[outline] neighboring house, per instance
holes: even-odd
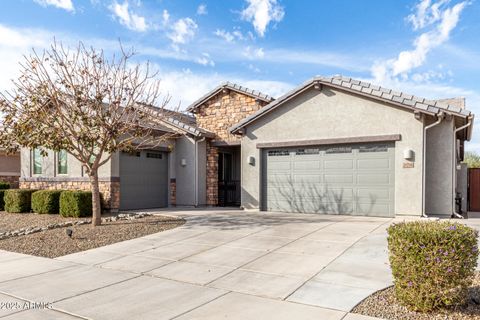
[[[269,96],[231,83],[224,83],[195,102],[187,109],[194,117],[174,113],[164,121],[164,130],[178,133],[177,137],[166,144],[164,149],[143,151],[133,155],[122,153],[114,155],[111,162],[101,169],[104,197],[110,200],[110,209],[133,209],[170,206],[239,206],[254,210],[344,214],[375,216],[415,215],[428,214],[450,216],[455,208],[455,193],[463,191],[463,186],[457,186],[457,165],[463,157],[464,142],[471,138],[473,115],[465,109],[464,100],[432,101],[383,88],[348,78],[336,77],[316,77],[276,100]],[[67,156],[69,171],[61,176],[58,172],[60,155],[53,154],[42,162],[45,171],[35,174],[33,165],[37,158],[34,151],[22,150],[22,187],[43,188],[51,187],[72,188],[84,188],[88,181],[74,160]]]
[[[18,188],[19,184],[20,170],[20,154],[18,153],[12,154],[8,154],[0,149],[0,181],[4,182],[8,182],[12,188]]]

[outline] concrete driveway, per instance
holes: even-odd
[[[385,229],[393,219],[343,216],[272,213],[250,213],[242,211],[199,210],[195,211],[166,211],[162,213],[184,217],[188,222],[179,228],[108,246],[55,259],[48,259],[0,251],[0,302],[12,302],[13,307],[23,305],[24,301],[51,303],[51,310],[0,309],[0,317],[7,319],[205,319],[374,319],[353,315],[348,313],[357,303],[372,293],[391,284],[391,278],[387,260]]]

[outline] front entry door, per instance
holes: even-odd
[[[220,152],[218,162],[218,200],[219,206],[240,206],[240,181],[235,179],[234,178],[234,158],[232,153]]]

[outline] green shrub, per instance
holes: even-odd
[[[84,191],[63,191],[60,196],[60,214],[64,217],[77,217],[92,216],[92,193]]]
[[[3,211],[4,209],[4,196],[5,190],[1,189],[0,190],[0,211]]]
[[[4,208],[6,212],[13,213],[25,213],[31,211],[31,194],[37,190],[23,189],[9,189],[4,191]]]
[[[6,182],[0,181],[0,190],[10,189],[10,184]]]
[[[32,209],[35,213],[44,214],[59,214],[59,202],[60,198],[61,190],[41,190],[33,193],[31,200]]]
[[[394,224],[388,228],[388,239],[389,257],[394,280],[394,288],[397,299],[412,310],[424,312],[464,303],[467,296],[467,291],[473,279],[478,256],[478,247],[477,240],[478,232],[462,224],[449,221],[438,222],[432,221],[417,221],[413,222]]]

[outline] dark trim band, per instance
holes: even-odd
[[[21,182],[90,182],[90,179],[87,177],[20,177],[19,180]],[[120,177],[99,177],[99,182],[120,182]]]
[[[334,138],[325,139],[305,140],[291,141],[275,142],[257,143],[256,146],[258,148],[267,148],[290,147],[310,146],[319,145],[347,144],[354,143],[382,142],[395,141],[401,141],[401,134],[393,134],[391,135],[364,136],[356,137]]]
[[[211,144],[212,146],[217,147],[221,147],[236,146],[240,146],[241,144],[241,142],[239,141],[212,141]]]

